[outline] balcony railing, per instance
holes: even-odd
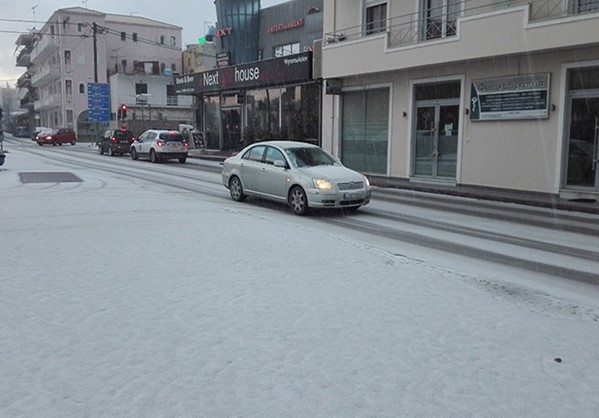
[[[424,9],[420,11],[390,18],[381,21],[350,27],[325,34],[325,44],[331,44],[348,40],[354,40],[383,33],[388,34],[388,47],[395,47],[435,40],[456,35],[457,25],[457,20],[461,18],[499,10],[517,7],[528,6],[530,10],[529,17],[530,21],[539,21],[562,18],[582,14],[599,12],[599,0],[513,0],[497,1],[464,0],[460,1],[449,1],[442,7]]]
[[[42,67],[32,76],[31,81],[33,85],[45,84],[50,81],[54,80],[60,77],[60,66],[57,64],[49,64],[51,65],[46,65]]]
[[[31,62],[35,62],[42,61],[53,53],[59,48],[60,42],[60,38],[58,35],[42,34],[35,45],[30,55]]]
[[[37,110],[54,107],[62,107],[62,98],[61,94],[51,94],[44,97],[39,100],[35,101],[35,109]]]

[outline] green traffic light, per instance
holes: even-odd
[[[206,38],[204,35],[202,38],[201,36],[198,40],[199,45],[200,44],[204,44],[206,42]]]

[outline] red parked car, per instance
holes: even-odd
[[[76,145],[76,135],[73,130],[69,129],[59,128],[61,129],[54,129],[50,131],[42,132],[36,136],[36,142],[41,146],[45,144],[51,144],[55,146],[58,145],[67,144]]]

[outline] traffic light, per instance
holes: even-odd
[[[121,105],[120,110],[119,108],[120,114],[120,119],[125,120],[127,117],[127,109],[128,109],[127,105],[123,105],[125,104]]]

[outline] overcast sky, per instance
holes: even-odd
[[[205,31],[205,23],[214,23],[216,19],[215,7],[212,0],[179,0],[172,2],[153,0],[89,0],[85,1],[77,0],[23,0],[17,1],[1,0],[0,25],[0,84],[3,88],[8,81],[9,86],[14,86],[17,78],[25,71],[25,67],[16,67],[15,42],[19,34],[35,26],[39,28],[52,14],[57,9],[80,6],[104,12],[119,14],[132,14],[166,22],[183,27],[183,45],[194,43]],[[282,0],[262,0],[260,5],[264,8],[285,2]]]

